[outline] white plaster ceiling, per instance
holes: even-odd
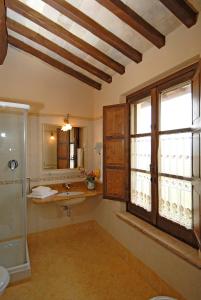
[[[151,43],[138,33],[132,29],[109,11],[94,0],[65,0],[80,10],[133,47],[142,53],[144,53],[151,47],[155,47]],[[19,0],[29,6],[63,27],[72,33],[100,50],[118,62],[125,66],[129,64],[131,60],[115,49],[82,27],[60,13],[56,10],[40,0]],[[162,33],[166,36],[173,31],[179,26],[183,26],[172,13],[157,0],[121,0]],[[12,9],[7,9],[7,16],[12,19],[37,32],[76,55],[111,75],[115,73],[114,71],[72,45],[46,30],[11,10]],[[14,32],[9,29],[9,34],[21,40],[35,48],[47,54],[65,64],[81,72],[91,78],[101,83],[101,80],[84,70],[49,50]],[[199,3],[200,0],[191,0],[197,9],[201,10]]]

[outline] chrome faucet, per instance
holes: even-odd
[[[65,186],[69,192],[70,189],[70,184],[65,184]]]

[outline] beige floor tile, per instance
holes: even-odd
[[[35,234],[29,235],[29,248],[32,270],[32,276],[30,280],[7,288],[5,293],[0,300],[104,300],[147,300],[152,297],[161,294],[177,297],[178,300],[182,299],[178,294],[169,287],[155,274],[143,264],[129,253],[124,247],[115,240],[95,222],[93,221],[80,224],[72,225],[57,229]]]

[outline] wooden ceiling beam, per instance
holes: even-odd
[[[7,54],[7,50],[8,46],[7,37],[6,20],[6,11],[5,4],[4,0],[0,0],[0,65],[2,65],[4,61]]]
[[[119,73],[122,74],[125,72],[125,67],[108,56],[93,46],[76,36],[56,23],[52,21],[43,15],[24,4],[18,0],[5,0],[6,6],[11,9],[27,18],[33,22],[44,28],[49,31],[71,44],[83,51],[102,63]]]
[[[165,36],[163,35],[155,28],[145,20],[133,10],[128,6],[121,1],[119,0],[95,0],[99,3],[106,8],[124,22],[132,28],[139,33],[153,44],[159,48],[163,47],[165,44]]]
[[[52,42],[36,32],[11,19],[7,18],[6,25],[7,23],[7,28],[8,28],[17,33],[39,44],[56,53],[61,56],[65,59],[84,69],[89,72],[101,79],[109,83],[113,82],[112,81],[112,77],[104,72],[95,67],[87,62],[86,62],[77,56],[71,53],[65,49]]]
[[[195,24],[197,20],[198,15],[198,11],[186,0],[160,0],[160,2],[170,10],[179,20],[189,28]]]
[[[92,33],[97,36],[104,41],[132,60],[138,63],[142,61],[142,54],[134,48],[122,40],[114,34],[85,14],[69,3],[64,0],[42,0],[57,10],[62,14],[66,16]]]
[[[97,82],[77,71],[58,61],[36,49],[17,39],[9,35],[8,38],[8,43],[12,45],[38,58],[52,66],[60,70],[89,85],[90,86],[99,90],[101,89],[101,84]]]

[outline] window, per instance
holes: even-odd
[[[185,82],[167,90],[161,91],[159,97],[160,101],[159,126],[159,147],[158,154],[159,176],[158,180],[159,194],[159,216],[172,221],[183,226],[188,229],[192,229],[192,187],[191,183],[192,177],[192,134],[191,130],[192,120],[192,103],[191,82]]]
[[[200,163],[200,155],[196,157],[193,153],[194,124],[193,115],[200,108],[193,103],[193,84],[192,79],[195,72],[195,68],[186,72],[181,72],[148,88],[134,94],[128,99],[130,111],[130,196],[127,205],[127,210],[161,229],[195,247],[199,247],[193,230],[193,203],[194,198],[193,185],[193,167],[196,158],[198,166]]]
[[[127,202],[127,211],[134,214],[162,230],[201,250],[201,129],[201,63],[197,63],[128,96],[127,103],[107,106],[103,108],[103,198]]]
[[[150,173],[151,155],[151,97],[149,96],[138,101],[134,104],[131,104],[131,168],[131,203],[135,204],[136,206],[141,207],[145,210],[151,212],[151,177]]]

